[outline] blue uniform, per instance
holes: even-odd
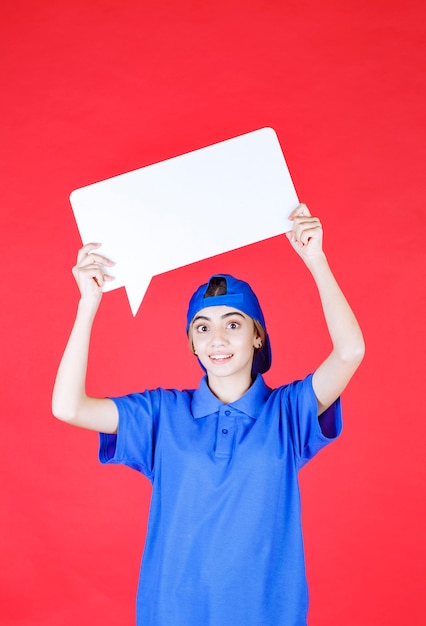
[[[308,604],[301,522],[298,470],[322,448],[340,434],[341,414],[339,399],[318,420],[316,399],[312,387],[312,377],[271,390],[259,374],[250,389],[237,401],[227,405],[214,396],[203,377],[198,389],[181,391],[158,389],[114,399],[119,411],[118,435],[100,435],[100,459],[102,463],[123,463],[149,477],[153,487],[146,543],[141,568],[137,600],[137,626],[305,626]]]

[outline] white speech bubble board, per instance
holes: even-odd
[[[299,202],[275,132],[272,128],[264,128],[228,140],[75,190],[71,193],[70,200],[83,243],[95,242],[102,243],[101,253],[117,262],[112,271],[116,280],[105,284],[104,290],[108,291],[125,286],[133,316],[137,313],[152,276],[281,234],[292,229],[287,217]]]

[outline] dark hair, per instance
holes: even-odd
[[[203,298],[225,295],[227,294],[227,283],[224,277],[217,276],[211,278],[206,291]]]

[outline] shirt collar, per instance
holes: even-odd
[[[271,393],[271,390],[265,383],[262,376],[258,374],[254,382],[244,395],[236,401],[229,404],[229,406],[242,412],[253,418],[257,419],[259,411]],[[198,389],[194,391],[191,403],[191,410],[194,418],[200,418],[217,413],[224,404],[214,395],[208,386],[207,381],[207,375],[201,379]]]

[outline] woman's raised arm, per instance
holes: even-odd
[[[365,348],[362,333],[354,314],[331,271],[322,247],[322,227],[318,218],[312,216],[306,206],[302,204],[293,211],[289,218],[293,220],[293,230],[287,235],[293,247],[303,259],[312,274],[318,289],[326,322],[333,346],[332,351],[316,370],[313,376],[313,387],[317,398],[319,415],[325,411],[340,395],[348,383],[363,359]]]
[[[95,316],[102,298],[102,287],[105,281],[112,280],[112,277],[105,273],[104,268],[114,265],[111,261],[96,252],[100,244],[88,244],[79,251],[76,264],[72,271],[80,291],[80,298],[76,318],[66,347],[58,369],[52,397],[52,411],[55,417],[76,426],[107,433],[115,433],[118,425],[118,413],[115,403],[110,399],[89,397],[86,392],[86,376],[91,332]]]

